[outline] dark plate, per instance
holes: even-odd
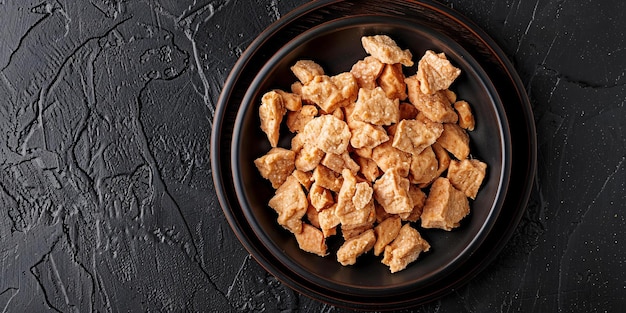
[[[247,250],[266,270],[297,291],[332,304],[363,309],[387,309],[411,306],[435,299],[466,282],[489,263],[510,237],[526,206],[535,170],[536,154],[535,133],[532,114],[523,86],[505,56],[484,33],[462,16],[439,4],[427,2],[391,1],[356,1],[324,1],[307,4],[295,10],[272,25],[257,38],[244,53],[231,72],[220,97],[215,117],[211,142],[213,173],[217,192],[224,212],[233,230]],[[258,107],[261,95],[271,88],[287,89],[295,79],[288,67],[301,58],[314,59],[330,74],[344,72],[365,55],[360,43],[361,35],[388,34],[403,48],[410,48],[416,61],[426,49],[444,52],[464,73],[451,88],[462,98],[472,103],[478,128],[470,134],[472,155],[490,165],[488,175],[477,199],[471,203],[473,213],[462,221],[462,227],[453,231],[419,230],[433,248],[403,271],[393,274],[380,262],[380,258],[368,254],[359,258],[355,266],[343,267],[337,262],[334,253],[342,240],[329,240],[331,255],[321,258],[299,250],[292,235],[276,224],[276,214],[266,205],[274,192],[269,183],[261,178],[253,164],[254,159],[266,153],[270,148],[266,138],[259,128]],[[288,132],[284,132],[282,146],[289,146]],[[415,73],[416,67],[406,69],[407,76]]]

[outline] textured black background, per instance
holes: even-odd
[[[223,82],[242,51],[267,26],[304,1],[181,1],[149,0],[34,1],[0,0],[0,267],[0,312],[187,311],[344,312],[293,292],[261,269],[236,240],[217,202],[211,176],[209,145],[212,116]],[[496,40],[516,67],[531,98],[538,134],[538,170],[531,201],[515,235],[492,265],[465,286],[443,298],[414,310],[422,312],[619,312],[624,309],[626,292],[626,231],[625,225],[626,205],[626,86],[626,5],[623,1],[456,0],[443,2],[473,20]]]

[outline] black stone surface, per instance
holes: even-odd
[[[231,230],[215,197],[209,158],[209,142],[212,116],[223,82],[242,51],[267,26],[304,1],[151,1],[36,1],[0,0],[0,241],[0,312],[149,312],[211,311],[228,312],[346,312],[293,292],[263,270],[242,247]],[[618,1],[459,0],[442,2],[470,18],[494,38],[514,64],[526,86],[534,111],[538,134],[538,169],[534,191],[523,219],[512,239],[492,264],[468,284],[441,299],[412,310],[424,312],[621,312],[626,304],[625,231],[626,197],[626,38],[625,2]]]

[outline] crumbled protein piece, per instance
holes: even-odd
[[[374,182],[380,175],[380,171],[375,161],[371,159],[362,157],[360,156],[356,156],[355,160],[360,167],[360,172],[366,180],[370,182]]]
[[[286,125],[292,133],[298,133],[302,132],[306,124],[310,121],[317,116],[318,112],[317,108],[313,105],[303,105],[300,110],[293,112],[288,112],[287,115]]]
[[[361,38],[362,45],[366,52],[383,63],[390,64],[400,63],[408,67],[413,66],[412,53],[408,50],[402,50],[393,39],[386,35],[377,35],[375,36],[365,36]]]
[[[317,211],[321,211],[330,206],[334,204],[333,194],[327,189],[322,187],[316,183],[312,184],[309,193],[309,200],[311,204]]]
[[[301,96],[301,101],[305,101],[305,99],[302,99],[302,90],[303,84],[299,81],[295,81],[290,87],[291,92],[300,96]]]
[[[437,175],[438,165],[438,161],[434,152],[431,146],[427,146],[421,153],[417,155],[413,154],[411,158],[410,176],[409,177],[412,184],[422,184],[429,183],[439,176]]]
[[[392,144],[393,147],[413,155],[418,155],[426,148],[433,144],[442,133],[444,128],[440,123],[429,122],[425,123],[417,120],[402,120],[397,125]]]
[[[276,91],[271,91],[264,94],[261,101],[262,103],[259,109],[259,113],[261,124],[261,129],[267,136],[271,146],[273,147],[277,147],[278,143],[280,127],[283,117],[286,112],[282,98]]]
[[[302,231],[302,218],[306,213],[308,206],[308,202],[300,184],[294,176],[290,175],[282,185],[277,190],[275,195],[269,200],[269,206],[275,210],[278,214],[278,223],[295,234],[296,234]]]
[[[299,246],[302,250],[322,256],[322,257],[327,255],[327,246],[322,231],[315,227],[311,225],[307,224],[302,224],[302,233],[296,233],[295,236]]]
[[[305,190],[309,191],[310,188],[313,182],[312,176],[312,172],[305,172],[298,170],[294,170],[292,174],[300,183],[305,189]]]
[[[358,93],[358,97],[351,117],[355,120],[370,123],[376,125],[390,125],[399,121],[399,99],[389,99],[385,94],[384,90],[380,87],[371,90],[365,89],[360,89]]]
[[[376,237],[376,242],[374,246],[374,255],[379,256],[384,250],[386,246],[394,240],[397,236],[402,226],[400,217],[396,216],[390,216],[383,221],[378,224],[374,229]]]
[[[408,194],[410,183],[408,179],[399,175],[397,171],[394,169],[387,172],[380,177],[373,185],[375,199],[381,204],[385,211],[391,214],[409,213],[413,210],[413,205]]]
[[[373,148],[363,147],[361,148],[355,148],[354,150],[354,154],[360,157],[366,158],[370,158],[371,159],[373,155]]]
[[[453,186],[464,193],[468,198],[475,199],[486,173],[487,164],[475,159],[465,159],[461,161],[452,160],[449,167],[447,176]]]
[[[351,171],[344,169],[342,173],[343,183],[337,197],[337,206],[334,213],[339,217],[342,225],[356,227],[371,224],[375,221],[375,214],[373,202],[371,201],[360,209],[357,209],[353,201],[356,191],[357,179]]]
[[[421,237],[420,233],[416,229],[412,228],[409,224],[405,224],[400,230],[398,235],[392,243],[385,248],[384,256],[382,262],[382,263],[389,266],[391,273],[395,273],[404,269],[419,257],[420,253],[429,251],[430,247],[429,243]]]
[[[318,213],[318,219],[321,229],[323,233],[324,237],[328,237],[332,236],[336,234],[336,227],[340,224],[340,220],[335,213],[336,203],[330,207],[323,210]]]
[[[469,205],[468,200],[464,193],[456,189],[447,178],[439,177],[432,185],[421,215],[421,226],[424,228],[439,228],[449,231],[459,226],[461,221],[469,212]]]
[[[297,153],[304,148],[305,144],[306,144],[305,139],[306,139],[304,134],[302,133],[297,133],[291,140],[291,151]]]
[[[339,192],[340,188],[341,188],[343,183],[343,179],[340,174],[333,171],[322,165],[318,165],[313,172],[313,178],[314,182],[318,184],[319,186],[330,190],[335,192]]]
[[[342,107],[356,101],[358,94],[359,87],[356,79],[350,72],[345,72],[331,77],[331,79],[334,84],[339,90],[342,97],[346,103],[343,105],[341,105]]]
[[[381,170],[386,173],[393,169],[397,170],[398,174],[403,177],[408,176],[411,165],[411,154],[402,151],[393,147],[391,141],[388,141],[376,147],[372,151],[372,155],[371,159],[373,159]]]
[[[324,152],[313,145],[305,145],[297,152],[295,160],[295,167],[299,170],[305,172],[311,171],[316,168],[321,161],[325,154]]]
[[[324,158],[322,159],[321,164],[338,173],[341,173],[343,169],[348,169],[356,174],[359,171],[360,167],[350,156],[347,151],[339,155],[330,153],[326,154]]]
[[[341,246],[337,252],[337,259],[343,266],[352,265],[356,263],[356,258],[363,254],[372,249],[376,241],[376,238],[373,230],[371,229],[364,232],[359,235],[348,240]]]
[[[442,123],[455,123],[458,121],[458,117],[444,91],[439,91],[432,94],[424,94],[420,89],[419,82],[415,75],[405,78],[405,83],[407,84],[408,96],[411,103],[422,113],[429,119],[432,121]]]
[[[303,98],[316,104],[324,111],[328,113],[335,111],[336,109],[347,105],[356,100],[358,92],[358,85],[356,80],[352,74],[348,73],[344,73],[331,77],[324,75],[314,77],[312,81],[302,87],[302,96]]]
[[[306,141],[313,144],[318,148],[327,153],[341,154],[346,151],[350,140],[351,134],[347,124],[343,121],[331,115],[323,115],[315,118],[305,125],[304,130]]]
[[[254,160],[254,162],[262,177],[269,180],[275,189],[281,186],[293,171],[295,167],[295,152],[283,148],[277,147],[278,148],[273,148],[265,155]]]
[[[468,102],[462,100],[454,102],[454,107],[459,117],[458,123],[460,127],[470,131],[473,131],[475,127],[475,122],[474,117],[472,113],[471,108]]]
[[[403,221],[416,222],[421,216],[426,199],[426,195],[421,189],[414,185],[409,186],[409,196],[413,204],[413,210],[409,213],[403,213],[399,214],[399,215]]]
[[[468,157],[470,151],[469,144],[469,136],[466,131],[456,124],[443,124],[443,132],[437,141],[441,146],[454,155],[457,159],[462,160]]]
[[[378,83],[380,87],[384,90],[387,97],[391,99],[399,99],[401,102],[407,98],[406,85],[404,81],[405,77],[402,71],[402,65],[398,63],[396,64],[387,64],[378,79]]]
[[[382,72],[385,65],[376,58],[371,56],[368,56],[353,65],[351,71],[350,71],[353,75],[357,81],[359,87],[367,89],[373,89],[377,86],[376,81],[379,76]]]
[[[364,208],[369,204],[372,199],[373,190],[369,183],[365,182],[356,183],[355,192],[352,198],[352,202],[357,210],[360,210]]]
[[[440,144],[436,142],[431,146],[435,155],[437,159],[438,164],[438,168],[435,177],[441,176],[443,172],[447,170],[451,161],[450,155]],[[434,180],[434,178],[431,182],[425,183],[419,185],[420,188],[424,188],[431,184]]]
[[[282,99],[282,103],[285,108],[290,111],[297,111],[301,109],[302,105],[301,96],[297,94],[287,92],[277,89],[273,91],[277,92],[280,95]]]
[[[418,63],[418,67],[417,76],[421,84],[420,87],[421,91],[425,94],[432,94],[438,91],[447,89],[461,73],[460,69],[454,67],[446,57],[444,53],[435,54],[432,50],[427,50],[421,59]]]
[[[298,60],[291,68],[291,70],[301,83],[305,85],[310,83],[316,76],[324,75],[324,71],[322,67],[314,61],[310,60]]]

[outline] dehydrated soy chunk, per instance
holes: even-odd
[[[425,94],[420,89],[420,84],[416,76],[414,75],[405,79],[407,86],[409,100],[417,109],[429,119],[434,122],[445,123],[455,123],[458,121],[458,117],[444,91],[439,91],[432,94]]]
[[[305,251],[316,254],[320,256],[327,256],[327,247],[324,236],[322,231],[311,225],[307,224],[302,224],[302,232],[295,234],[296,239],[300,248]]]
[[[420,233],[416,229],[412,228],[409,224],[405,224],[400,230],[398,235],[392,243],[385,248],[384,256],[382,262],[384,264],[389,266],[391,273],[395,273],[404,269],[411,263],[417,259],[421,252],[429,251],[430,247],[429,243],[421,237]]]
[[[275,91],[271,91],[264,94],[261,101],[262,103],[259,109],[259,114],[262,131],[266,134],[271,146],[275,148],[278,144],[280,126],[283,118],[286,112],[281,95]]]
[[[413,66],[412,54],[408,49],[402,50],[393,39],[386,35],[377,35],[373,36],[365,36],[361,38],[362,45],[366,52],[379,60],[383,63],[390,64],[400,63],[408,67]]]
[[[376,81],[379,76],[382,72],[385,65],[374,57],[368,56],[354,64],[350,72],[355,78],[360,88],[373,89],[377,86]]]
[[[341,154],[347,150],[351,134],[347,124],[343,121],[331,115],[323,115],[313,119],[305,126],[304,131],[306,135],[306,141],[314,145],[318,148],[327,153]]]
[[[322,67],[314,61],[310,60],[298,60],[291,68],[291,70],[294,74],[300,81],[303,84],[307,84],[312,81],[314,77],[324,75],[324,71]]]
[[[255,159],[254,163],[261,175],[263,177],[271,182],[273,188],[279,188],[293,171],[295,167],[295,154],[293,151],[278,147],[277,148],[273,148],[265,155],[259,158]]]
[[[308,202],[300,184],[294,176],[290,175],[285,181],[277,190],[275,195],[269,200],[269,206],[275,210],[278,214],[278,223],[293,233],[298,233],[302,231],[302,218],[306,213],[308,206]]]
[[[381,87],[377,87],[372,90],[364,89],[360,89],[358,93],[358,98],[351,116],[358,121],[367,122],[376,125],[390,125],[399,121],[399,100],[397,99],[392,100],[387,97],[384,91]]]
[[[469,212],[469,204],[467,198],[464,193],[456,189],[447,178],[439,177],[432,185],[421,216],[421,226],[424,228],[439,228],[449,231],[459,226],[461,221]]]
[[[425,122],[417,120],[402,120],[397,125],[395,134],[393,139],[392,146],[403,151],[414,155],[418,155],[426,148],[433,144],[442,133],[445,128],[439,123],[429,122]]]
[[[399,175],[395,169],[387,172],[373,184],[374,194],[376,201],[382,205],[386,212],[391,214],[408,213],[412,211],[413,205],[409,196],[409,189],[410,183],[408,179]]]
[[[448,171],[448,178],[454,187],[462,191],[470,198],[475,199],[479,189],[485,176],[487,167],[486,163],[473,159],[471,160],[465,159],[460,161],[454,160],[451,161]]]
[[[417,77],[420,82],[420,89],[425,94],[432,94],[440,90],[448,89],[449,87],[461,73],[460,69],[454,67],[446,57],[444,53],[435,54],[432,50],[427,50],[418,63]]]
[[[345,266],[348,265],[352,265],[356,263],[356,258],[368,251],[372,249],[376,241],[376,238],[373,230],[370,229],[355,237],[348,240],[341,246],[337,252],[337,258],[340,263]]]

